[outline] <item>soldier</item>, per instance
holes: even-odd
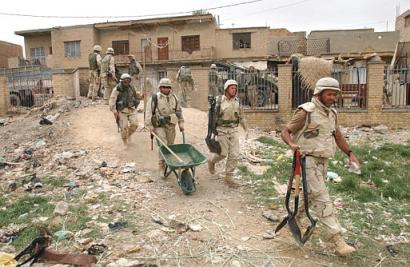
[[[309,206],[316,214],[323,225],[325,230],[332,235],[332,240],[335,245],[337,253],[342,256],[347,256],[354,252],[355,248],[346,244],[341,234],[343,230],[336,217],[332,201],[325,185],[325,181],[327,170],[328,159],[334,157],[337,145],[349,158],[349,163],[355,165],[359,169],[359,162],[343,136],[337,123],[337,111],[330,107],[335,101],[340,90],[338,81],[328,76],[317,81],[312,102],[308,102],[299,106],[291,120],[283,130],[281,135],[283,140],[293,150],[299,149],[301,153],[306,157],[306,171],[309,196]]]
[[[101,75],[102,80],[104,88],[104,100],[108,100],[109,96],[110,97],[111,93],[117,82],[115,74],[115,67],[114,52],[113,48],[107,48],[106,53],[106,54],[102,60]]]
[[[252,108],[257,106],[258,97],[257,84],[257,73],[255,67],[251,66],[249,68],[249,72],[247,75],[247,82],[246,80],[247,86],[247,95],[251,109]]]
[[[158,86],[159,92],[152,95],[147,104],[146,113],[145,124],[150,130],[158,135],[158,137],[168,145],[174,144],[176,134],[175,129],[176,124],[178,124],[180,131],[184,132],[184,121],[181,108],[177,96],[171,92],[172,86],[171,80],[167,78],[162,78],[160,81]],[[164,175],[165,164],[164,160],[160,156],[159,165],[159,171],[160,175]]]
[[[211,64],[210,69],[208,74],[208,78],[209,90],[208,95],[215,96],[219,95],[218,90],[218,73],[217,68],[215,64]]]
[[[227,80],[224,86],[225,94],[217,97],[216,112],[216,124],[217,138],[221,148],[221,154],[214,154],[208,161],[208,169],[211,174],[215,174],[215,164],[227,157],[224,181],[231,187],[233,188],[240,187],[238,183],[234,181],[233,174],[236,167],[239,155],[239,137],[238,126],[240,123],[247,133],[247,126],[245,118],[243,116],[243,112],[239,105],[239,101],[236,96],[238,83],[234,80]]]
[[[129,55],[128,57],[130,61],[129,65],[128,72],[132,79],[131,84],[136,90],[140,89],[139,75],[142,71],[142,67],[141,66],[136,60],[134,55]]]
[[[177,82],[178,82],[180,90],[179,94],[182,106],[185,107],[191,107],[192,93],[194,89],[194,82],[190,68],[186,66],[181,66],[177,73],[176,78]]]
[[[122,142],[123,140],[124,145],[127,145],[131,136],[136,130],[138,127],[138,123],[136,110],[142,97],[141,95],[136,92],[134,88],[130,85],[131,81],[130,75],[126,73],[121,75],[120,83],[113,89],[109,101],[109,105],[110,109],[114,114],[117,124],[121,132]]]
[[[89,76],[89,88],[88,92],[87,97],[92,99],[94,101],[97,94],[100,87],[100,80],[101,62],[101,58],[100,53],[102,49],[100,45],[95,45],[93,48],[93,52],[89,54],[89,69],[90,67]]]

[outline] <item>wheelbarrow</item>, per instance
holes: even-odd
[[[163,158],[165,162],[164,177],[168,177],[172,172],[176,175],[178,184],[185,195],[193,194],[196,190],[195,179],[195,169],[198,165],[202,164],[206,161],[206,157],[193,146],[185,143],[185,135],[182,131],[183,143],[181,144],[175,144],[167,146],[159,137],[154,134],[157,140],[161,157]]]

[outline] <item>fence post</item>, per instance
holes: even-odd
[[[383,105],[383,99],[384,77],[384,62],[369,62],[368,65],[368,111],[370,115],[372,124],[376,124],[379,123]]]
[[[5,116],[8,111],[9,103],[10,99],[8,87],[8,82],[7,77],[0,77],[0,116]]]
[[[291,114],[292,110],[292,65],[290,64],[287,64],[283,65],[278,65],[278,101],[279,111],[281,115],[286,117]]]

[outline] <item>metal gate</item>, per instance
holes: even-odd
[[[15,68],[0,69],[0,77],[8,77],[8,85],[10,97],[10,102],[11,106],[17,106],[30,107],[41,106],[46,101],[53,96],[52,77],[52,73],[60,73],[64,71],[60,69],[50,69],[39,66],[27,66],[23,67]]]

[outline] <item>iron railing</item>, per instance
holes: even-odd
[[[224,93],[223,84],[229,79],[235,79],[238,83],[238,90],[237,94],[241,106],[246,110],[258,111],[267,110],[278,110],[278,101],[277,72],[269,70],[251,70],[243,68],[226,68],[226,67],[218,65],[218,89],[220,94]]]
[[[358,68],[351,67],[347,68],[335,68],[332,73],[332,77],[338,80],[340,85],[341,91],[334,105],[335,108],[342,110],[366,110],[367,108],[368,95],[367,86],[367,68]],[[313,88],[311,89],[305,86],[299,73],[296,65],[293,66],[292,73],[292,108],[296,108],[300,105],[311,100],[313,93]]]
[[[389,66],[385,67],[383,98],[383,108],[398,109],[407,108],[405,109],[410,109],[410,69],[405,67],[396,67],[392,68]]]
[[[62,70],[45,68],[38,66],[25,66],[27,67],[0,69],[0,77],[8,77],[8,85],[10,97],[10,104],[13,106],[22,106],[26,107],[41,106],[46,101],[53,96],[52,78],[52,74],[58,72],[62,72]]]

